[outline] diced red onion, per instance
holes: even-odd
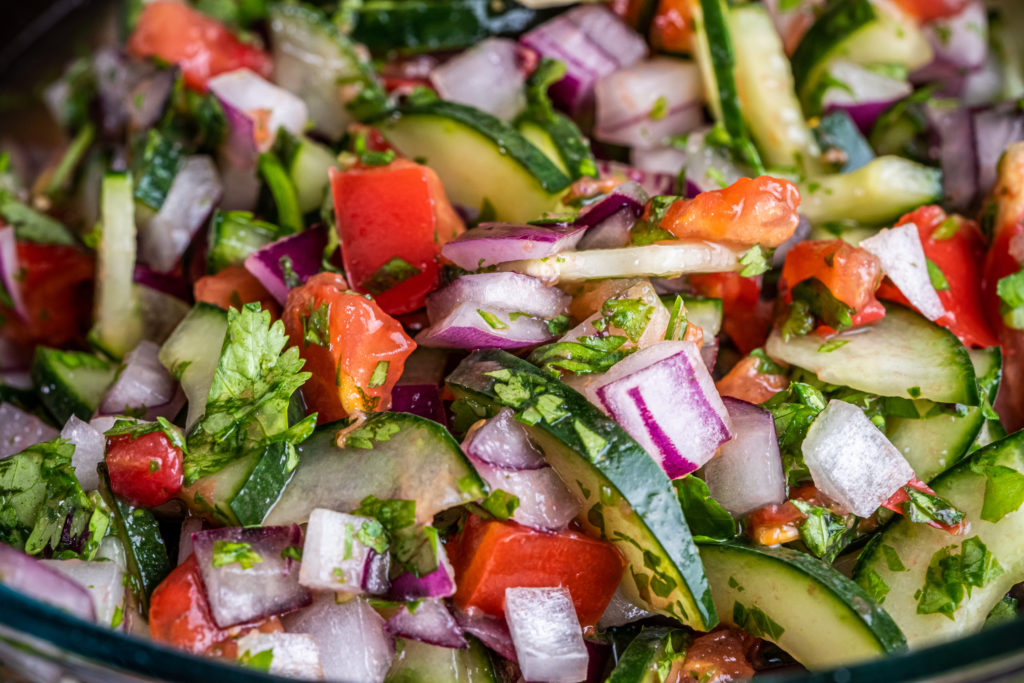
[[[667,173],[651,172],[637,168],[615,161],[599,160],[597,164],[600,177],[605,178],[611,177],[638,183],[649,196],[673,194],[676,181],[676,175]]]
[[[634,181],[627,181],[615,187],[607,196],[598,201],[583,208],[575,223],[579,225],[584,225],[592,230],[611,218],[618,215],[624,211],[633,217],[634,221],[642,214],[649,197],[643,186]]]
[[[939,151],[941,164],[944,193],[948,205],[955,210],[966,211],[971,205],[977,192],[977,166],[975,158],[974,137],[970,111],[965,107],[955,107],[943,106],[937,103],[929,103],[926,107],[927,118],[940,142]]]
[[[93,599],[88,590],[75,581],[39,561],[8,545],[0,543],[0,582],[17,592],[65,611],[81,619],[91,622],[97,621]]]
[[[391,564],[390,560],[391,556],[389,552],[378,553],[371,549],[368,555],[364,566],[361,586],[364,593],[371,595],[384,595],[390,590],[390,581],[389,577]]]
[[[130,414],[145,409],[144,420],[154,420],[159,416],[172,420],[185,404],[184,396],[178,389],[178,384],[160,362],[158,356],[161,347],[150,341],[144,340],[125,357],[124,364],[117,378],[107,391],[100,403],[99,412],[107,415]]]
[[[711,129],[706,129],[689,134],[682,150],[683,156],[682,165],[666,176],[671,178],[674,188],[675,178],[681,168],[685,168],[687,183],[695,188],[696,192],[688,186],[687,191],[688,196],[701,192],[721,189],[734,183],[741,177],[752,177],[752,172],[738,164],[725,152],[720,147],[707,143],[706,139]],[[647,163],[641,155],[636,158]],[[671,190],[662,194],[672,194]]]
[[[576,683],[586,679],[589,656],[582,637],[582,632],[570,593],[565,587],[544,588],[507,588],[505,596],[506,618],[524,680],[552,683]]]
[[[936,61],[946,62],[961,69],[975,69],[983,64],[989,52],[987,12],[983,2],[975,0],[966,5],[959,13],[950,17],[938,18],[924,25],[922,29],[933,49]]]
[[[698,68],[692,62],[666,57],[657,57],[616,71],[601,78],[595,86],[596,117],[593,135],[597,140],[632,147],[654,147],[664,143],[667,138],[688,132],[700,126],[703,122],[701,77]]]
[[[451,313],[417,335],[415,342],[419,345],[430,347],[471,349],[486,348],[521,348],[545,342],[554,338],[546,321],[524,316],[514,318],[506,312],[482,310],[476,303],[462,303],[455,307]]]
[[[768,411],[755,405],[730,397],[722,397],[731,419],[734,437],[722,445],[718,454],[704,466],[705,479],[712,497],[734,516],[739,517],[765,505],[785,502],[787,489],[773,418]]]
[[[799,42],[814,22],[825,0],[797,0],[797,2],[784,2],[780,0],[765,0],[764,4],[772,19],[777,31],[783,40],[787,54],[792,54]]]
[[[479,640],[486,646],[506,659],[513,662],[517,660],[515,649],[508,626],[505,620],[492,617],[474,608],[464,611],[454,608],[453,613],[456,621],[463,630]]]
[[[717,361],[718,354],[720,345],[717,337],[712,337],[709,339],[705,339],[700,349],[701,357],[705,364],[709,372],[714,372],[714,368]]]
[[[180,532],[178,551],[178,559],[177,564],[180,565],[190,557],[193,553],[194,548],[193,541],[193,534],[201,531],[207,527],[203,518],[196,516],[188,516],[183,520]]]
[[[0,386],[8,387],[25,390],[31,390],[33,386],[30,372],[25,370],[9,370],[5,369],[0,372]],[[0,340],[0,354],[4,353],[8,350]],[[0,364],[0,368],[3,368],[2,364]]]
[[[2,378],[0,378],[0,384],[5,384],[11,386],[16,386],[11,380],[21,375],[31,362],[31,349],[18,344],[4,336],[0,335],[0,371],[2,371]],[[30,381],[27,388],[32,387]]]
[[[625,597],[621,588],[617,588],[597,625],[599,629],[604,630],[613,627],[620,626],[653,616],[654,614],[636,605]]]
[[[311,511],[306,529],[302,558],[299,573],[299,583],[309,589],[336,591],[352,594],[362,593],[364,573],[369,563],[370,548],[358,540],[356,534],[372,519],[320,508]]]
[[[54,428],[45,423],[36,416],[26,412],[9,403],[0,403],[0,459],[19,453],[30,446],[56,438],[59,434]]]
[[[257,149],[262,152],[269,150],[273,145],[278,129],[283,128],[294,135],[300,135],[305,130],[309,117],[307,106],[300,98],[268,81],[249,69],[243,68],[215,76],[208,81],[209,89],[219,101],[242,113],[255,123],[254,130]]]
[[[42,563],[49,568],[57,571],[85,588],[92,597],[97,622],[102,625],[113,626],[116,612],[119,608],[123,609],[126,595],[124,570],[113,561],[85,561],[78,559],[69,559],[65,560],[43,560]]]
[[[97,471],[97,465],[104,460],[105,453],[106,439],[103,433],[90,423],[83,421],[73,414],[65,424],[60,434],[62,438],[74,444],[75,450],[72,456],[72,465],[80,484],[85,491],[91,491],[98,488],[99,482]]]
[[[391,599],[399,601],[410,601],[425,598],[441,598],[450,597],[455,594],[456,586],[454,578],[454,572],[443,546],[439,545],[437,549],[438,568],[432,572],[421,577],[409,572],[401,574],[392,580],[388,594]]]
[[[321,270],[323,252],[327,244],[327,228],[323,225],[318,225],[299,233],[287,236],[261,248],[247,257],[244,263],[246,269],[261,282],[280,304],[284,305],[291,286],[287,279],[283,260],[287,259],[298,283],[302,284]]]
[[[221,198],[224,190],[217,169],[210,156],[199,155],[186,158],[172,183],[162,206],[152,218],[141,226],[139,233],[141,259],[158,272],[170,272],[180,261],[186,250]]]
[[[664,341],[670,317],[670,313],[661,300],[654,286],[647,279],[636,279],[630,280],[617,278],[610,280],[606,290],[607,299],[628,299],[637,300],[650,307],[652,312],[646,326],[635,342],[629,339],[622,345],[621,349],[641,349]],[[593,324],[605,315],[599,310],[570,330],[562,337],[561,341],[574,341],[584,336],[589,337],[604,332],[612,334],[622,334],[614,325],[599,331]]]
[[[252,210],[256,204],[260,188],[260,182],[257,176],[257,168],[259,153],[255,139],[255,129],[253,121],[243,112],[223,100],[219,100],[227,123],[227,136],[218,150],[218,160],[224,192],[220,206],[226,210]]]
[[[156,271],[143,265],[136,265],[132,275],[135,283],[183,301],[190,301],[192,297],[192,286],[185,278],[176,275]]]
[[[974,108],[984,106],[990,106],[995,103],[1001,101],[1004,87],[1002,68],[997,57],[991,53],[982,65],[964,75],[962,87],[959,94],[962,102],[965,106]]]
[[[661,342],[627,357],[598,379],[592,390],[599,400],[599,405],[651,454],[671,478],[677,478],[693,472],[713,457],[718,448],[732,436],[729,416],[697,347],[691,341]]]
[[[997,164],[1003,153],[1010,144],[1024,139],[1024,117],[1016,103],[1007,103],[993,108],[979,112],[974,115],[974,133],[978,167],[979,189],[982,193],[986,193],[995,185]]]
[[[581,511],[580,505],[553,468],[545,466],[541,468],[513,470],[501,468],[471,457],[471,462],[478,473],[485,481],[491,491],[500,489],[518,498],[519,503],[510,519],[534,529],[552,531],[564,529]]]
[[[318,593],[311,606],[285,616],[283,620],[286,630],[291,633],[305,633],[313,637],[320,650],[322,668],[325,680],[363,681],[370,683],[382,683],[390,667],[394,654],[394,645],[392,639],[384,630],[384,619],[364,600],[358,597],[340,604],[336,603],[334,593]]]
[[[630,153],[631,163],[637,168],[643,171],[668,175],[673,177],[677,176],[684,167],[687,160],[687,153],[675,146],[666,145],[647,148],[633,148]]]
[[[484,310],[497,310],[520,313],[541,318],[552,318],[567,313],[570,297],[559,289],[545,285],[537,279],[516,273],[496,272],[460,276],[447,286],[428,295],[426,301],[428,317],[434,323],[450,313],[460,304],[471,303]]]
[[[440,599],[424,599],[417,604],[411,612],[408,605],[404,605],[385,623],[385,631],[397,637],[406,638],[442,647],[457,649],[464,649],[469,647],[462,630],[451,613]]]
[[[834,85],[827,89],[822,100],[822,105],[826,113],[836,110],[847,111],[862,132],[867,134],[881,113],[893,104],[909,95],[914,90],[908,82],[882,74],[852,62],[837,60],[829,66],[828,73]]]
[[[406,361],[402,374],[392,391],[392,399],[391,410],[416,414],[443,424],[447,424],[446,414],[441,396],[441,391],[448,352],[438,349],[417,348]]]
[[[194,551],[206,591],[214,621],[222,628],[294,610],[309,605],[312,600],[310,592],[297,581],[299,572],[290,570],[291,560],[281,555],[286,547],[302,545],[302,533],[297,525],[277,527],[212,529],[193,534]],[[213,565],[214,544],[218,541],[248,543],[262,561],[247,568],[236,562],[217,567]]]
[[[108,48],[96,52],[92,60],[92,71],[96,81],[102,129],[106,137],[115,138],[124,131],[126,124],[136,131],[144,130],[154,123],[162,112],[173,86],[175,72],[170,69],[159,69],[150,62],[131,59],[119,50]],[[52,111],[61,111],[71,93],[68,84],[62,80],[48,92],[47,100]]]
[[[869,517],[897,491],[916,475],[901,453],[867,417],[861,409],[849,403],[833,399],[814,420],[802,445],[804,459],[816,486],[827,496],[860,517]]]
[[[631,230],[637,221],[637,216],[629,209],[621,209],[588,230],[578,245],[578,249],[583,250],[623,248],[628,245]]]
[[[945,310],[931,281],[917,226],[912,223],[889,229],[884,229],[869,238],[861,241],[860,247],[870,252],[879,258],[885,274],[916,309],[927,318],[933,321],[945,314]]]
[[[247,653],[251,656],[268,651],[273,652],[267,672],[272,675],[305,680],[322,680],[324,676],[321,661],[320,648],[314,638],[308,634],[286,633],[263,633],[257,630],[252,630],[236,640],[237,649],[240,655]]]
[[[21,284],[19,280],[20,267],[17,252],[15,230],[13,226],[1,226],[0,231],[0,286],[6,291],[12,302],[14,311],[24,320],[28,320],[28,314],[21,291]]]
[[[178,71],[174,68],[163,68],[143,78],[128,94],[128,122],[130,131],[144,131],[156,125],[166,106],[172,92]]]
[[[585,4],[557,16],[523,35],[520,41],[543,57],[549,57],[565,63],[567,70],[565,77],[553,85],[549,92],[554,101],[570,112],[575,112],[590,99],[595,85],[599,78],[641,60],[647,53],[647,43],[604,5]]]
[[[430,75],[430,81],[443,99],[468,105],[507,121],[514,119],[526,104],[523,89],[524,75],[520,67],[519,47],[515,41],[502,38],[488,38],[433,69]]]
[[[577,225],[556,224],[543,226],[508,223],[484,223],[467,231],[454,240],[442,246],[442,255],[462,269],[474,270],[504,262],[530,258],[544,258],[562,251],[573,249],[583,236],[585,228]]]
[[[464,452],[471,457],[493,466],[509,470],[539,469],[548,466],[542,454],[531,442],[524,426],[515,420],[513,412],[508,408],[502,408],[495,416],[486,420],[470,431],[463,445]]]

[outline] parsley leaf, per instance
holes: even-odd
[[[848,539],[848,533],[853,527],[856,521],[854,516],[843,517],[836,515],[826,508],[814,505],[799,499],[789,501],[807,516],[798,526],[801,539],[811,553],[829,563],[835,559],[845,546]]]
[[[273,648],[253,654],[247,649],[239,658],[238,662],[241,666],[265,672],[269,672],[273,659]]]
[[[363,499],[358,508],[351,514],[363,516],[372,517],[378,521],[388,532],[393,533],[405,528],[413,526],[415,521],[416,500],[390,499],[382,500],[372,495]]]
[[[913,522],[923,522],[936,521],[949,526],[957,525],[964,519],[965,514],[940,497],[925,491],[921,491],[908,485],[903,487],[908,496],[908,500],[903,504],[904,512],[908,519]]]
[[[756,606],[745,606],[735,601],[733,611],[733,621],[736,626],[756,638],[763,638],[771,640],[778,640],[783,634],[785,629],[769,617],[766,613]]]
[[[324,302],[318,307],[314,308],[314,301],[310,300],[308,314],[302,317],[303,335],[303,340],[306,345],[312,344],[325,348],[329,348],[331,344],[330,325],[330,306],[329,302]]]
[[[811,479],[803,459],[801,445],[813,421],[826,405],[825,398],[817,388],[807,383],[793,381],[786,390],[778,393],[763,404],[773,417],[783,463],[790,485]]]
[[[364,545],[372,549],[378,554],[382,554],[386,552],[388,547],[388,535],[385,530],[383,525],[378,520],[369,520],[364,522],[360,528],[356,533],[356,539]]]
[[[373,442],[386,442],[401,429],[400,425],[390,420],[388,414],[380,413],[366,421],[361,427],[348,433],[345,437],[345,446],[368,450],[373,449]]]
[[[873,570],[868,571],[858,575],[857,580],[858,585],[878,604],[882,604],[889,591],[889,587],[877,572]]]
[[[368,388],[377,388],[384,385],[387,379],[387,375],[390,364],[390,361],[379,361],[374,368],[368,383]]]
[[[601,306],[604,317],[594,321],[594,327],[599,331],[603,331],[609,326],[619,329],[634,343],[638,341],[646,329],[654,313],[654,307],[641,299],[609,299]]]
[[[271,324],[271,316],[257,304],[246,304],[241,311],[228,310],[227,332],[210,389],[205,413],[188,434],[184,465],[186,485],[192,485],[200,478],[216,473],[232,462],[263,449],[268,442],[277,441],[301,442],[312,432],[316,418],[312,415],[289,427],[288,408],[293,393],[310,377],[310,373],[300,371],[304,363],[296,347],[286,349],[288,338],[280,321]]]
[[[690,475],[674,480],[673,484],[687,523],[695,540],[713,542],[729,540],[737,535],[738,529],[736,522],[729,512],[722,507],[711,495],[705,482],[697,477]]]
[[[928,567],[925,582],[918,597],[917,614],[942,614],[952,620],[954,612],[959,608],[965,596],[969,595],[972,587],[983,588],[1004,572],[996,559],[978,537],[971,537],[961,544],[959,554],[955,554],[956,546],[948,546],[939,550],[933,555]]]
[[[799,306],[800,324],[799,330],[806,329],[805,317],[809,314],[819,321],[837,331],[841,331],[851,326],[854,309],[835,298],[826,285],[816,278],[810,278],[795,285],[792,289],[793,302],[790,307],[797,307],[798,302],[802,302],[803,306]],[[789,323],[788,318],[783,327],[783,333],[786,334]],[[790,328],[791,336],[801,334],[794,328]],[[813,326],[802,334],[810,332]],[[790,316],[795,315],[791,312]]]
[[[161,432],[166,436],[169,443],[187,453],[186,443],[179,428],[163,417],[157,417],[156,422],[148,422],[133,420],[117,419],[112,427],[104,433],[106,437],[128,435],[133,440],[150,433]]]

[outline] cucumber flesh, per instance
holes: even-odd
[[[292,155],[288,166],[288,170],[295,189],[298,208],[304,214],[319,208],[323,202],[329,184],[328,169],[339,166],[336,156],[325,146],[303,137],[299,139],[298,144]]]
[[[188,401],[187,430],[204,414],[210,388],[219,360],[227,329],[227,318],[226,311],[208,303],[200,302],[193,307],[164,343],[158,356],[161,363],[180,383]]]
[[[785,547],[756,547],[733,543],[701,545],[700,550],[716,606],[722,620],[775,643],[811,671],[848,665],[903,650],[906,642],[899,628],[884,610],[876,606],[861,588],[834,569],[809,555]]]
[[[766,165],[785,168],[793,168],[806,176],[814,176],[823,172],[820,160],[821,151],[804,117],[800,103],[796,96],[793,78],[781,39],[767,11],[760,5],[749,4],[731,8],[728,15],[728,24],[731,34],[740,38],[733,43],[735,56],[734,79],[743,116],[752,137],[757,144]]]
[[[721,299],[686,296],[682,296],[686,310],[686,315],[688,321],[702,328],[704,335],[706,339],[718,335],[721,329],[723,318],[723,305]],[[673,297],[663,297],[663,301],[670,310]]]
[[[53,349],[39,346],[36,350],[31,369],[31,377],[43,404],[54,418],[58,425],[64,425],[73,414],[82,420],[88,421],[96,411],[106,391],[115,379],[118,369],[117,365],[88,353]]]
[[[336,436],[343,425],[334,423],[319,427],[309,438],[297,446],[299,464],[281,496],[262,522],[266,525],[304,523],[313,509],[324,508],[350,513],[369,495],[382,499],[416,500],[417,523],[430,524],[436,512],[484,498],[486,487],[447,430],[436,422],[406,413],[376,413],[366,420],[361,430],[385,435],[386,439],[372,441],[370,450],[354,443],[342,448],[337,447]]]
[[[238,211],[223,211],[217,210],[214,215],[211,225],[207,262],[208,271],[215,273],[230,265],[241,265],[246,257],[282,236],[282,231],[277,226],[255,219],[250,212]]]
[[[577,520],[588,534],[610,540],[622,553],[629,565],[621,586],[628,600],[700,630],[709,630],[718,621],[697,551],[670,481],[657,463],[619,426],[567,385],[542,373],[538,368],[503,351],[475,351],[448,377],[447,384],[456,396],[467,398],[497,411],[501,405],[516,410],[520,420],[527,422],[531,438],[586,511]],[[545,408],[541,414],[534,405],[543,395]]]
[[[871,325],[846,331],[824,338],[813,333],[784,341],[778,329],[773,330],[766,344],[766,352],[774,359],[814,372],[822,382],[849,387],[877,395],[925,399],[940,403],[956,403],[972,406],[980,404],[974,368],[968,352],[952,333],[908,309],[892,304],[886,304],[886,317]],[[847,343],[826,353],[818,350],[825,344],[840,340]]]
[[[1024,474],[1024,432],[1018,432],[980,450],[930,483],[936,493],[965,513],[970,525],[965,534],[956,536],[901,517],[893,521],[863,553],[853,575],[859,582],[880,581],[888,589],[880,602],[904,632],[911,649],[975,632],[980,629],[992,608],[1012,586],[1024,579],[1024,546],[1020,541],[1024,533],[1024,506],[993,523],[980,518],[986,492],[986,476],[975,472],[972,465],[984,462]],[[954,546],[959,550],[965,540],[978,538],[993,555],[1003,570],[1002,574],[980,587],[973,587],[950,618],[942,614],[919,614],[916,595],[925,585],[929,566],[937,551]],[[900,563],[892,561],[893,551]]]
[[[896,156],[882,156],[849,173],[820,176],[801,184],[801,212],[813,224],[837,223],[850,220],[869,225],[879,225],[893,221],[905,213],[922,205],[942,201],[942,175],[940,170]]]
[[[396,654],[388,674],[384,679],[385,683],[498,683],[498,679],[487,651],[476,639],[469,638],[469,649],[455,649],[432,645],[413,640],[397,639],[396,644]]]
[[[133,276],[136,259],[136,242],[135,209],[131,177],[123,173],[108,173],[103,180],[101,192],[101,210],[102,232],[97,253],[97,273],[95,307],[95,322],[89,336],[91,341],[105,353],[118,360],[134,348],[144,337],[144,328],[138,294],[133,284]]]
[[[404,155],[426,164],[437,172],[452,203],[491,214],[496,221],[524,222],[537,219],[558,208],[560,195],[572,182],[545,154],[532,145],[521,133],[488,114],[466,106],[442,101],[417,104],[406,104],[378,124],[382,135]]]

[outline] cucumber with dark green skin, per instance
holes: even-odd
[[[92,417],[107,389],[116,377],[118,366],[87,352],[65,351],[39,346],[36,350],[31,369],[31,376],[41,401],[59,425],[63,425],[72,415],[87,421]]]
[[[110,488],[109,475],[105,464],[101,462],[98,466],[99,478],[99,492],[112,512],[112,530],[119,537],[125,550],[129,587],[137,600],[143,615],[148,612],[149,597],[157,586],[172,570],[167,550],[160,532],[158,523],[152,512],[145,508],[132,506],[114,495]]]
[[[134,173],[137,180],[134,189],[134,199],[156,212],[161,208],[177,174],[184,160],[184,150],[180,143],[152,128],[148,134],[143,152],[139,157]]]
[[[573,121],[559,112],[552,112],[547,116],[531,116],[528,111],[517,123],[518,130],[533,144],[542,151],[565,173],[573,180],[585,177],[598,177],[597,165],[589,144]]]
[[[499,679],[496,673],[486,648],[470,636],[468,649],[456,649],[431,645],[413,640],[397,639],[395,656],[388,674],[384,679],[385,683],[498,683]]]
[[[351,23],[350,34],[353,40],[363,44],[374,53],[381,55],[394,51],[401,53],[414,53],[461,49],[472,46],[488,36],[501,35],[516,35],[555,15],[562,8],[532,9],[509,0],[370,0],[355,6],[345,17]]]
[[[209,272],[215,273],[230,265],[241,265],[247,256],[282,236],[280,229],[275,225],[255,219],[250,212],[217,210],[211,223],[209,243],[207,254],[207,268]]]
[[[892,417],[887,419],[886,428],[887,437],[902,453],[922,481],[928,482],[963,458],[976,440],[986,420],[981,406],[969,406],[958,412],[944,411],[936,415],[920,418]],[[971,349],[969,353],[984,396],[989,402],[994,401],[1001,372],[1001,354],[997,349]]]
[[[849,173],[863,167],[875,158],[875,153],[848,113],[840,110],[832,112],[822,117],[818,125],[814,130],[820,146],[825,150],[833,149],[841,151],[844,157],[838,170],[843,173]]]
[[[469,398],[496,411],[501,405],[516,410],[518,420],[527,422],[531,438],[540,446],[548,461],[580,502],[584,511],[577,520],[589,534],[611,541],[630,563],[621,586],[630,600],[703,631],[717,624],[717,616],[699,556],[670,480],[658,464],[619,426],[567,385],[550,377],[531,364],[504,351],[488,350],[471,353],[447,379],[447,384],[456,396]]]
[[[815,373],[822,382],[849,387],[877,395],[925,399],[940,403],[956,403],[973,407],[980,403],[975,373],[969,354],[960,341],[948,330],[929,321],[917,313],[888,302],[885,317],[878,322],[824,338],[813,333],[784,340],[778,329],[773,330],[765,346],[767,352],[773,359],[803,368]],[[841,341],[847,342],[826,352],[821,351],[823,344]]]
[[[404,155],[427,165],[436,171],[453,203],[473,209],[492,209],[494,220],[522,222],[536,219],[558,207],[561,194],[572,181],[549,159],[518,131],[491,115],[468,106],[440,100],[422,101],[409,100],[376,123],[382,135]]]
[[[265,525],[304,523],[314,508],[325,508],[351,513],[367,496],[383,499],[416,500],[416,517],[419,524],[430,524],[436,512],[482,499],[487,488],[445,427],[433,421],[406,413],[375,413],[362,424],[361,434],[380,434],[387,438],[354,441],[350,432],[346,447],[338,448],[337,435],[344,425],[336,422],[320,426],[311,436],[296,447],[300,462],[290,481],[263,521]]]
[[[989,481],[985,473],[997,467],[1004,478],[1024,475],[1024,431],[1020,431],[976,451],[930,483],[937,494],[965,513],[969,524],[964,533],[956,536],[903,517],[895,518],[863,551],[854,570],[854,579],[863,584],[879,586],[880,602],[904,632],[910,647],[915,648],[969,634],[980,629],[992,608],[1012,586],[1024,579],[1024,507],[1011,511],[996,521],[987,521],[981,517]],[[941,613],[919,613],[918,591],[923,590],[930,564],[938,551],[954,546],[959,555],[965,541],[978,538],[1002,567],[1002,573],[980,586],[972,587],[952,614],[952,619]]]
[[[626,647],[605,683],[659,683],[663,680],[659,675],[661,666],[665,663],[671,664],[672,659],[685,651],[686,632],[679,629],[657,627],[643,629]]]
[[[828,565],[807,554],[783,547],[758,547],[732,542],[720,544],[701,544],[700,550],[716,605],[723,622],[742,627],[753,635],[774,642],[807,668],[814,670],[837,667],[905,650],[906,641],[897,624],[856,584]]]
[[[5,192],[0,192],[0,214],[5,224],[14,227],[16,240],[48,244],[76,245],[78,243],[73,233],[61,223],[46,215],[38,212],[18,201],[11,195]]]

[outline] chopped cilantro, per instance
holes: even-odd
[[[376,365],[372,373],[368,383],[368,388],[375,388],[383,386],[386,382],[388,370],[390,365],[390,361],[379,361]]]
[[[162,432],[171,445],[187,453],[186,443],[181,433],[180,429],[163,417],[157,417],[155,422],[146,422],[134,420],[117,419],[112,427],[104,433],[106,437],[128,435],[132,441],[149,433]],[[150,472],[159,470],[159,462],[154,470],[151,462]]]
[[[599,331],[603,331],[607,325],[621,330],[632,342],[637,342],[645,331],[654,313],[654,307],[641,299],[609,299],[602,306],[603,318],[596,319],[593,326]]]
[[[648,115],[651,120],[661,120],[666,116],[669,110],[667,98],[662,95],[656,99]]]
[[[495,314],[481,309],[477,309],[477,312],[490,328],[497,330],[501,330],[508,329],[509,325],[503,321]]]
[[[376,519],[363,522],[362,526],[356,533],[356,539],[364,545],[372,549],[378,554],[382,554],[386,552],[388,547],[388,537],[383,525]]]
[[[946,291],[950,289],[949,284],[941,269],[930,259],[926,259],[926,264],[930,282],[936,291]]]
[[[496,519],[503,521],[510,519],[519,505],[519,498],[501,489],[495,489],[480,503],[480,507]]]
[[[986,476],[986,483],[982,509],[980,516],[982,520],[993,523],[997,522],[1010,513],[1018,510],[1024,502],[1024,475],[1012,468],[995,463],[994,454],[982,454],[973,460],[970,466],[973,472]]]
[[[997,293],[1001,300],[1001,313],[1007,326],[1016,329],[1024,329],[1024,269],[1015,273],[1001,278],[997,284]]]
[[[790,334],[786,338],[808,333],[813,329],[813,322],[808,326],[807,317],[808,315],[837,331],[849,328],[852,324],[853,309],[837,299],[825,284],[816,278],[810,278],[795,285],[792,289],[792,300],[790,316],[783,325],[783,335]],[[798,316],[798,320],[789,323],[794,316]]]
[[[965,596],[970,594],[972,587],[982,588],[1002,574],[1003,570],[996,559],[978,537],[971,537],[961,544],[959,554],[955,554],[956,546],[948,546],[937,551],[933,556],[927,569],[925,582],[918,597],[917,614],[942,614],[952,620],[954,612],[959,608]]]
[[[736,536],[738,532],[736,521],[711,495],[705,482],[697,477],[690,475],[674,480],[673,484],[687,523],[695,540],[715,542],[727,540]]]
[[[850,342],[848,340],[834,339],[819,346],[817,350],[818,353],[830,353],[844,346]]]
[[[562,336],[568,329],[570,324],[570,320],[567,316],[563,314],[550,319],[547,322],[549,333],[555,336]]]
[[[689,326],[686,314],[685,304],[681,296],[677,295],[674,300],[670,313],[669,322],[666,329],[665,340],[674,341],[683,339]]]
[[[1018,600],[1008,595],[1000,600],[990,612],[985,621],[984,626],[986,628],[1015,620],[1018,613]]]
[[[290,559],[296,561],[302,561],[302,547],[292,545],[284,548],[281,553],[281,557],[284,559]]]
[[[802,500],[796,499],[789,501],[807,516],[798,526],[801,539],[811,553],[827,562],[831,563],[842,550],[848,540],[848,533],[856,521],[852,516],[844,518],[831,512],[827,508],[810,504]]]
[[[879,574],[873,570],[868,571],[858,575],[857,580],[858,585],[878,604],[882,604],[886,596],[889,592],[889,587]]]
[[[346,434],[344,445],[367,450],[373,449],[373,442],[386,442],[401,429],[398,424],[389,420],[386,415],[382,415],[368,421],[359,428]]]
[[[368,278],[361,283],[361,288],[373,295],[377,296],[422,273],[421,269],[409,263],[398,256],[394,256],[381,266]]]
[[[212,566],[216,568],[238,563],[244,569],[250,569],[263,561],[262,557],[254,551],[251,544],[246,542],[235,542],[219,540],[214,542],[212,560]]]
[[[253,654],[247,649],[238,659],[239,664],[248,668],[265,672],[269,672],[273,659],[273,649],[269,649]]]
[[[907,570],[894,547],[882,543],[881,548],[888,570],[894,572],[900,572],[907,571]]]
[[[930,239],[937,240],[946,240],[951,238],[957,234],[961,226],[961,220],[956,215],[947,217],[932,233]]]
[[[773,250],[765,249],[759,245],[754,245],[740,256],[739,262],[743,267],[739,274],[743,277],[752,277],[768,271],[771,267],[771,259]]]
[[[539,347],[530,355],[529,360],[556,378],[561,372],[569,372],[579,375],[605,372],[613,365],[627,356],[631,350],[619,350],[627,340],[624,336],[613,335],[604,337],[590,336],[579,337],[575,341],[557,342]]]
[[[602,437],[577,419],[573,422],[574,430],[581,441],[588,456],[592,461],[598,459],[602,454],[607,445],[607,441]]]
[[[302,318],[303,332],[303,340],[306,345],[312,344],[325,348],[329,348],[331,344],[330,325],[330,303],[322,302],[319,306],[314,308],[314,301],[310,301],[308,314]]]
[[[952,526],[961,522],[965,517],[964,513],[953,506],[949,502],[934,494],[916,489],[908,485],[903,487],[909,499],[903,504],[904,512],[909,520],[915,522],[925,522],[936,521],[945,525]]]
[[[381,500],[372,495],[363,499],[353,514],[375,518],[388,532],[393,533],[397,531],[414,525],[416,520],[416,501],[412,500],[392,499]]]

